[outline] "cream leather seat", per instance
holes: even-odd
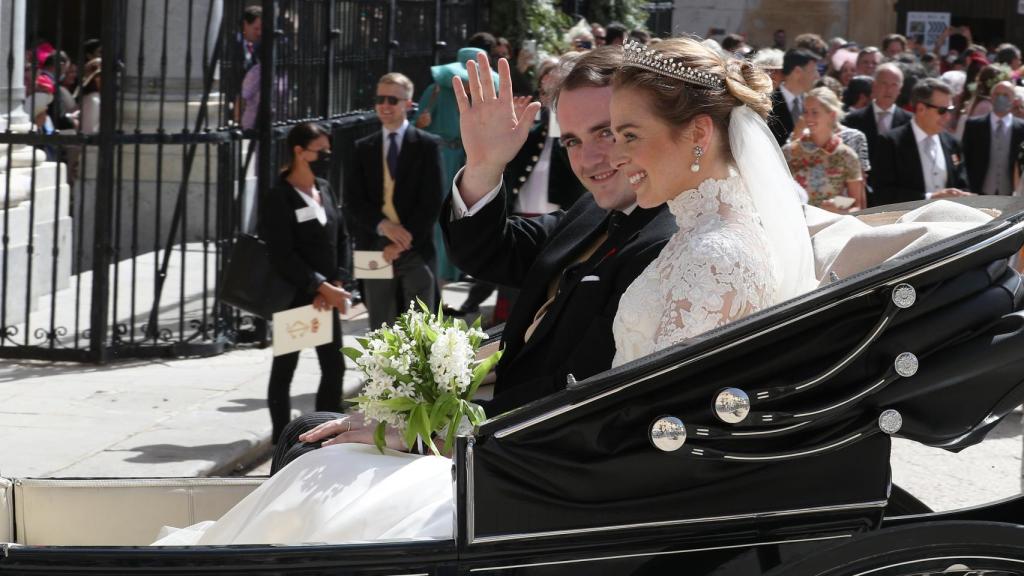
[[[27,545],[145,545],[155,541],[162,526],[184,527],[201,521],[217,519],[262,483],[264,478],[114,479],[16,479],[12,481],[0,479],[0,542],[14,542]]]

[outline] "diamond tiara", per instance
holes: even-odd
[[[705,89],[721,89],[725,87],[725,81],[721,76],[695,68],[686,66],[636,41],[631,41],[623,45],[623,66],[632,66],[642,68],[652,72],[662,74]]]

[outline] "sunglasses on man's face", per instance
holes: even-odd
[[[928,102],[920,102],[927,107],[934,109],[941,115],[953,112],[955,109],[954,105],[945,106],[940,106],[932,104]]]
[[[375,103],[378,104],[388,103],[388,104],[393,106],[397,105],[404,100],[404,99],[393,96],[381,95],[375,95]]]

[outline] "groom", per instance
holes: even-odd
[[[492,417],[563,389],[570,375],[578,381],[608,369],[616,351],[611,326],[623,292],[658,254],[677,226],[664,205],[654,209],[640,209],[626,176],[613,168],[613,137],[610,125],[611,77],[621,63],[621,48],[609,47],[592,50],[575,61],[556,87],[553,101],[572,170],[589,191],[568,210],[533,218],[508,216],[502,173],[506,164],[513,159],[525,141],[539,104],[534,102],[516,119],[513,107],[507,61],[499,62],[499,92],[488,82],[480,83],[478,77],[490,78],[490,67],[485,54],[469,64],[469,92],[458,80],[455,90],[460,106],[462,139],[467,155],[466,167],[456,176],[452,193],[442,209],[441,225],[452,260],[473,277],[522,289],[502,335],[504,353],[497,367],[494,399],[484,404],[487,414]],[[275,453],[272,473],[325,438],[324,445],[342,442],[373,443],[371,427],[363,427],[360,418],[314,412],[290,423]]]

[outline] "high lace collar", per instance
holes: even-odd
[[[691,222],[707,211],[717,211],[717,206],[720,201],[731,203],[732,193],[745,190],[742,180],[734,169],[730,168],[729,177],[723,179],[709,178],[700,183],[697,188],[684,191],[668,202],[668,208],[675,217],[678,225],[682,226],[686,222]]]

